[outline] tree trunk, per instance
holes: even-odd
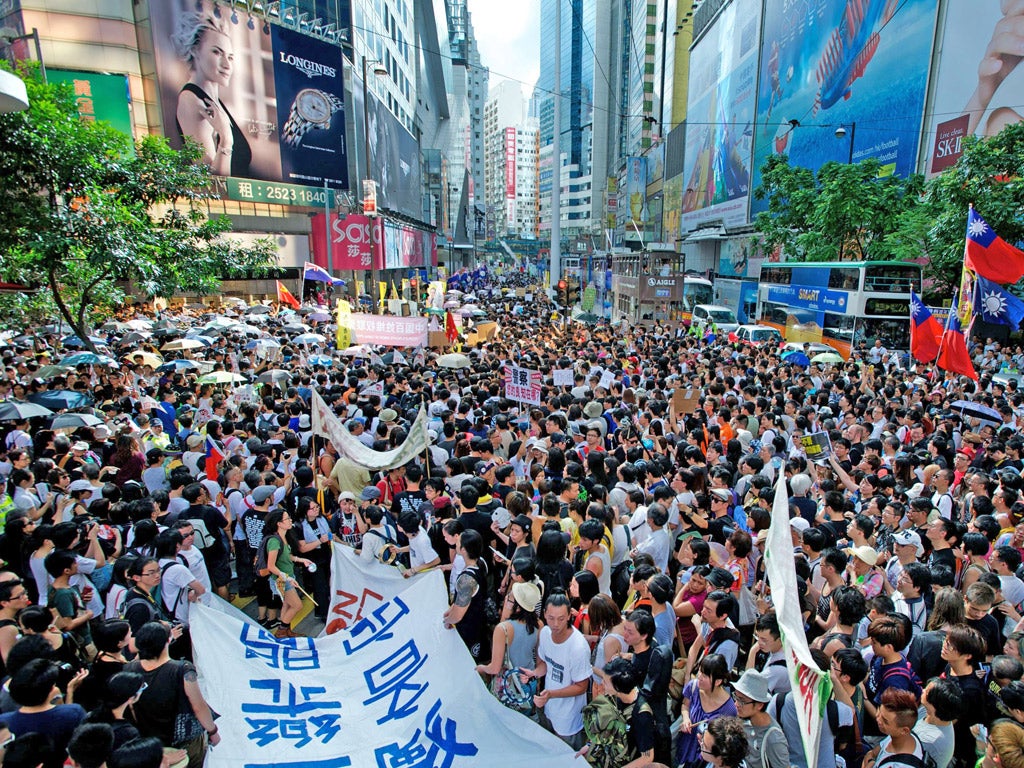
[[[97,349],[89,337],[84,317],[84,310],[88,293],[84,293],[78,309],[77,323],[72,313],[60,294],[59,287],[57,283],[55,270],[51,268],[48,273],[48,283],[56,305],[61,315],[89,351],[99,354]]]

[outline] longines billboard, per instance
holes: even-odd
[[[150,0],[150,14],[165,136],[178,148],[187,135],[204,149],[204,158],[216,175],[309,185],[348,189],[345,129],[343,60],[340,48],[277,25],[269,25],[241,10],[203,0]]]

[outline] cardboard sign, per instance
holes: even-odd
[[[827,432],[824,431],[802,436],[801,435],[800,442],[805,454],[810,461],[820,461],[827,460],[832,452],[831,442]]]
[[[688,415],[694,412],[699,404],[699,395],[696,389],[690,388],[685,389],[680,387],[674,390],[671,402],[671,407],[674,414],[679,415]]]

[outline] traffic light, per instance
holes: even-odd
[[[566,302],[569,307],[575,306],[579,302],[580,284],[578,280],[570,280],[567,285],[566,296]]]
[[[557,284],[558,292],[558,298],[560,299],[564,306],[568,306],[568,295],[567,297],[568,284],[566,280],[560,279]]]
[[[418,278],[414,277],[409,279],[410,293],[410,300],[417,303],[420,303],[419,282]]]

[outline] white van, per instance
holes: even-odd
[[[719,305],[707,304],[696,304],[692,312],[692,322],[700,327],[704,327],[712,324],[716,325],[719,331],[725,333],[731,333],[737,330],[739,324],[735,313],[727,307]]]

